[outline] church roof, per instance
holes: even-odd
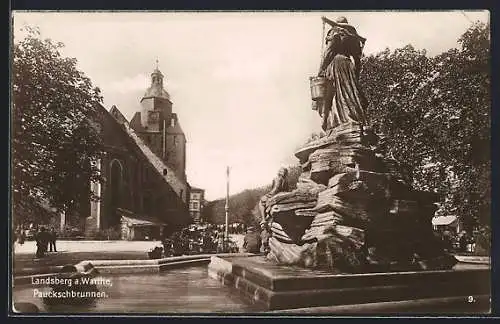
[[[125,122],[129,122],[127,120],[118,108],[114,105],[113,105],[110,110],[111,115],[117,120],[121,123]]]
[[[176,121],[175,125],[173,126],[169,125],[171,126],[167,127],[167,131],[166,129],[167,134],[180,135],[184,135],[184,133],[179,122],[180,121]]]
[[[168,92],[165,89],[161,88],[157,85],[153,85],[147,89],[142,99],[155,97],[159,98],[162,98],[170,100],[170,96]]]

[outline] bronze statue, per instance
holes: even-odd
[[[285,168],[280,168],[279,172],[275,179],[273,179],[272,188],[268,193],[261,197],[259,202],[259,206],[260,212],[262,219],[261,223],[266,222],[268,217],[265,212],[266,207],[266,203],[268,199],[280,192],[284,192],[289,191],[289,187],[287,179],[288,170]]]
[[[367,125],[366,114],[366,108],[367,104],[359,85],[359,76],[361,67],[360,63],[363,45],[366,39],[358,35],[355,28],[349,25],[345,17],[340,17],[334,21],[330,20],[326,17],[322,17],[323,22],[333,26],[328,32],[325,40],[326,44],[326,48],[323,54],[318,75],[327,78],[326,95],[322,102],[319,102],[318,112],[323,119],[322,126],[324,130],[330,129],[347,122],[357,122],[362,125]]]

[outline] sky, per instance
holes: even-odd
[[[321,15],[333,19],[344,15],[366,40],[364,54],[374,54],[387,48],[394,49],[410,44],[419,49],[426,49],[429,55],[435,55],[457,46],[457,40],[475,20],[488,22],[489,11],[404,12],[400,11],[356,12],[315,12],[13,12],[14,43],[23,35],[20,29],[23,25],[38,26],[42,36],[66,44],[61,54],[78,59],[78,66],[102,91],[105,107],[110,109],[113,104],[130,120],[135,112],[140,110],[139,102],[150,83],[150,75],[157,63],[165,77],[164,83],[187,139],[187,177],[191,186],[205,189],[208,200],[224,197],[226,192],[226,166],[230,166],[230,194],[269,184],[280,167],[297,164],[294,153],[312,133],[320,131],[320,117],[311,108],[309,77],[317,74],[321,54],[322,32]]]

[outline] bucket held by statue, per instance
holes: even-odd
[[[319,76],[309,77],[310,81],[311,97],[313,101],[318,101],[324,98],[325,97],[326,91],[327,80],[325,77]]]

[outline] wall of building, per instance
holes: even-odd
[[[201,214],[203,206],[204,198],[204,190],[198,189],[196,188],[192,188],[190,194],[190,200],[189,207],[190,215],[193,220],[193,222],[198,223],[201,221]]]
[[[185,176],[185,161],[186,151],[185,153],[186,141],[184,134],[168,134],[166,137],[166,142],[167,146],[166,151],[166,163],[172,167],[179,177],[184,178]]]

